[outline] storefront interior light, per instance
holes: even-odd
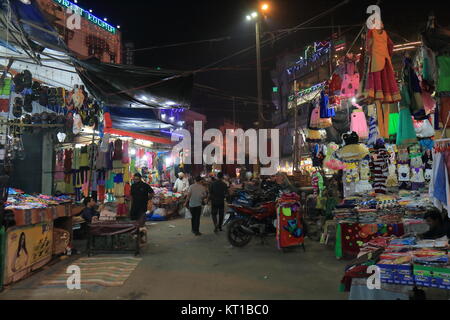
[[[161,116],[162,119],[165,119],[166,118],[166,114],[162,113]]]
[[[168,119],[173,122],[175,119],[176,118],[172,116]]]
[[[137,149],[133,148],[130,150],[130,154],[132,155],[136,155],[136,150]]]

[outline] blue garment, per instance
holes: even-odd
[[[421,146],[423,151],[430,150],[432,150],[434,146],[434,140],[428,139],[422,139],[424,140],[420,140],[419,143]]]
[[[445,157],[443,156],[439,158],[438,169],[436,172],[436,175],[434,185],[433,196],[437,199],[442,203],[446,205],[447,203],[447,198],[446,181],[447,177],[445,174],[445,163],[444,161]]]
[[[90,208],[86,207],[87,208],[84,208],[81,214],[81,217],[85,220],[90,223],[91,222],[93,217],[95,216],[99,217],[100,215],[94,208]]]
[[[324,91],[322,91],[320,101],[319,103],[320,107],[320,118],[328,118],[335,117],[336,115],[334,108],[329,108],[329,100],[328,95],[325,94]]]

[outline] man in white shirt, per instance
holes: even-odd
[[[180,172],[178,175],[179,178],[175,181],[174,188],[172,189],[176,192],[184,193],[185,192],[189,189],[189,182],[187,178],[185,177],[184,173]]]

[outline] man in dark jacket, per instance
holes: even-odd
[[[131,187],[131,191],[132,203],[130,214],[132,220],[140,221],[138,222],[143,225],[145,218],[145,214],[147,210],[148,205],[148,201],[153,197],[154,192],[151,186],[142,181],[142,177],[138,172],[133,176],[134,183]]]
[[[90,197],[86,197],[85,199],[84,197],[83,203],[85,207],[81,213],[81,217],[86,221],[90,223],[99,219],[100,214],[96,211],[96,207],[97,203],[94,198]]]
[[[223,173],[219,172],[215,181],[211,183],[209,193],[211,204],[211,209],[212,209],[211,213],[213,221],[215,227],[214,232],[222,231],[222,227],[224,219],[224,211],[225,199],[228,193],[228,187],[223,180]],[[219,215],[219,220],[217,220],[217,215]]]

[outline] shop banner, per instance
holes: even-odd
[[[50,260],[52,255],[53,241],[53,222],[24,227],[14,228],[8,230],[6,237],[5,282],[3,283],[7,284],[18,281],[32,271],[40,267]]]

